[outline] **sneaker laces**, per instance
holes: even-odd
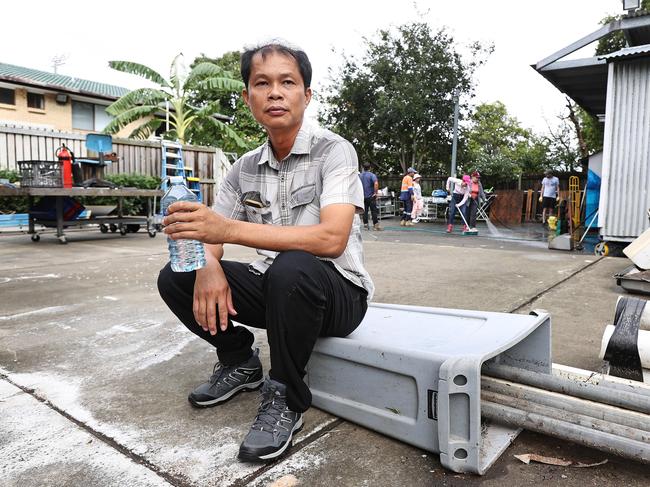
[[[226,366],[225,366],[219,362],[215,363],[215,364],[213,368],[213,372],[209,380],[210,384],[214,385],[220,382],[223,375],[226,370]]]
[[[265,383],[262,389],[262,401],[259,407],[257,417],[250,429],[273,433],[278,426],[286,430],[288,429],[283,426],[278,418],[282,418],[282,413],[287,409],[285,396],[279,394],[275,388]]]

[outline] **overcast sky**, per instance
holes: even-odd
[[[107,65],[109,60],[128,60],[146,64],[166,76],[174,56],[183,51],[188,64],[201,53],[214,57],[272,37],[284,38],[304,48],[312,62],[314,73],[313,86],[316,91],[327,81],[328,67],[340,65],[341,56],[331,51],[361,54],[364,37],[372,37],[378,29],[422,19],[436,29],[446,25],[459,43],[466,45],[474,41],[492,42],[496,48],[486,64],[476,72],[477,96],[473,103],[501,100],[523,125],[545,132],[546,119],[552,121],[565,105],[563,96],[529,66],[598,28],[598,23],[605,15],[622,13],[621,0],[492,0],[419,0],[416,4],[409,0],[328,0],[324,1],[292,0],[203,1],[191,0],[173,2],[165,1],[112,0],[107,2],[85,1],[67,1],[13,0],[2,4],[2,26],[0,30],[0,61],[51,72],[52,57],[66,54],[66,63],[58,73],[133,88],[140,86],[139,78],[112,71]],[[572,57],[588,57],[594,53],[592,47]]]

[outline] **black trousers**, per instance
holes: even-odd
[[[271,365],[269,377],[287,385],[287,404],[293,411],[304,412],[311,404],[311,393],[303,380],[306,366],[318,337],[329,336],[343,337],[355,330],[362,320],[367,310],[367,292],[344,278],[331,262],[323,261],[304,251],[288,251],[279,254],[264,275],[257,275],[249,271],[247,264],[229,261],[220,261],[230,287],[234,306],[238,314],[232,317],[244,325],[266,329],[270,349]],[[161,296],[170,309],[189,330],[216,347],[219,360],[223,365],[233,365],[246,361],[252,354],[254,336],[247,328],[233,325],[230,319],[225,333],[220,330],[214,336],[203,330],[194,318],[192,309],[195,272],[176,273],[167,264],[159,273],[158,288]]]
[[[370,198],[364,198],[364,204],[363,223],[366,224],[368,223],[368,210],[370,210],[372,217],[373,224],[377,224],[379,220],[378,219],[378,210],[375,197],[371,196]]]
[[[466,214],[468,218],[469,228],[475,228],[477,219],[477,213],[479,201],[478,199],[474,199],[470,197],[466,203],[467,211],[466,209]]]

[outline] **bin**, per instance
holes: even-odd
[[[306,379],[312,393],[314,406],[341,417],[428,451],[439,453],[442,465],[456,472],[484,473],[516,437],[520,430],[481,421],[481,367],[506,365],[541,373],[551,373],[551,322],[548,314],[526,315],[378,304],[372,304],[362,324],[347,338],[321,338],[317,342],[308,365]]]

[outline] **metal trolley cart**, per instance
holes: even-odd
[[[149,236],[153,238],[156,234],[153,218],[153,198],[162,195],[161,190],[147,190],[131,188],[83,188],[79,187],[67,188],[38,187],[20,188],[0,188],[0,196],[27,196],[29,200],[29,207],[33,207],[34,197],[52,196],[55,201],[55,211],[52,216],[42,217],[30,212],[28,232],[34,242],[40,241],[40,232],[36,230],[36,224],[56,228],[56,236],[61,244],[66,244],[67,239],[63,228],[74,227],[80,228],[91,225],[99,225],[100,232],[105,233],[111,229],[119,230],[120,235],[126,235],[130,225],[145,225]],[[64,216],[64,201],[68,198],[82,197],[85,196],[118,197],[117,215],[93,218],[66,220]],[[147,215],[139,216],[123,216],[122,211],[122,199],[131,197],[147,197]]]

